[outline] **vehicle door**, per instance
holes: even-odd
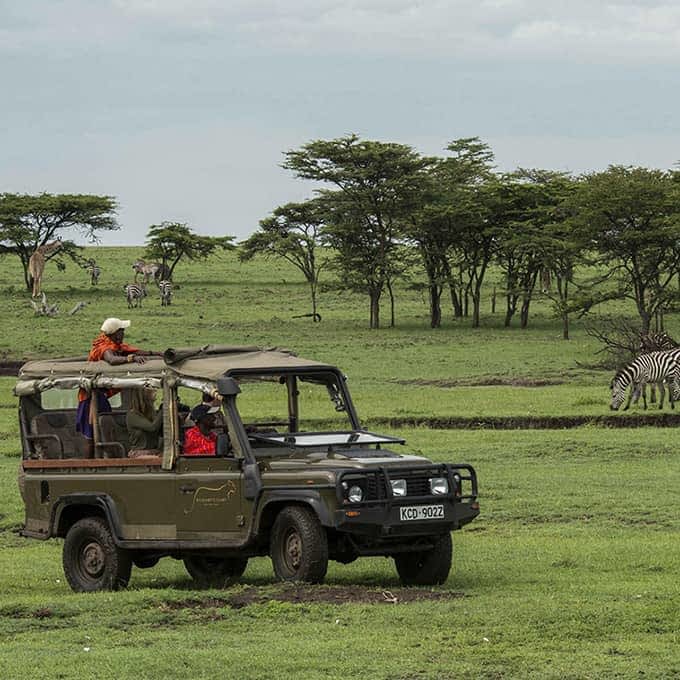
[[[177,460],[176,488],[177,510],[176,514],[177,536],[178,540],[239,540],[245,537],[247,529],[243,513],[243,477],[239,460],[232,457],[200,456],[180,456]]]

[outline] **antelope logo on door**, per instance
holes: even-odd
[[[230,480],[224,484],[216,488],[203,486],[196,489],[193,495],[191,504],[189,508],[184,510],[184,514],[190,514],[198,504],[200,507],[218,506],[227,502],[231,497],[235,495],[237,490],[234,482]]]

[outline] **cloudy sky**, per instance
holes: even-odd
[[[634,0],[369,0],[0,0],[0,78],[2,82],[0,191],[113,194],[118,200],[121,230],[105,237],[104,244],[140,244],[149,225],[166,220],[186,222],[199,233],[247,236],[276,205],[310,196],[312,187],[281,169],[282,153],[317,138],[333,138],[354,132],[365,138],[406,143],[425,153],[442,154],[448,140],[477,135],[493,147],[498,168],[537,167],[584,172],[616,163],[668,168],[680,161],[680,3]]]

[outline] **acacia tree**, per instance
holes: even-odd
[[[354,290],[367,293],[370,301],[370,328],[380,328],[380,299],[386,287],[391,287],[392,282],[401,270],[398,255],[401,249],[403,220],[411,213],[419,193],[423,170],[429,161],[419,156],[411,147],[399,144],[360,140],[357,135],[349,135],[338,139],[312,141],[297,150],[286,152],[283,167],[294,172],[298,177],[332,185],[335,190],[323,189],[318,190],[328,213],[328,221],[324,232],[337,253],[337,263],[344,282]]]
[[[167,268],[167,278],[171,281],[176,265],[184,258],[191,260],[205,260],[218,249],[230,250],[234,248],[232,236],[214,237],[198,235],[189,228],[186,223],[164,221],[158,225],[151,225],[147,233],[146,246],[144,256],[151,259],[160,259],[164,268]]]
[[[318,257],[318,250],[321,244],[321,233],[324,222],[322,209],[318,200],[312,200],[302,203],[289,203],[275,209],[271,216],[260,221],[260,228],[241,244],[239,255],[240,261],[247,261],[258,255],[281,258],[291,263],[301,271],[310,287],[313,321],[321,320],[317,310],[317,297],[320,275],[328,261]]]
[[[31,290],[32,282],[28,273],[28,261],[37,248],[62,236],[65,231],[74,229],[81,233],[89,242],[98,242],[98,232],[114,230],[119,228],[115,218],[116,204],[115,199],[109,196],[60,194],[56,195],[45,193],[37,195],[2,193],[0,197],[0,254],[10,254],[18,256],[22,264],[26,289]],[[59,255],[77,257],[75,244],[70,240],[63,240]],[[51,253],[45,260],[52,260],[58,253]],[[57,258],[58,263],[63,267],[63,263]]]
[[[431,159],[423,207],[412,216],[408,236],[417,245],[428,279],[431,327],[439,327],[441,323],[441,295],[445,285],[449,286],[454,316],[463,316],[468,311],[466,302],[471,296],[473,304],[473,326],[480,326],[481,287],[492,255],[494,240],[487,223],[485,206],[480,197],[480,189],[490,175],[493,155],[488,146],[475,137],[454,140],[446,147],[453,155],[445,159]]]
[[[509,326],[516,311],[520,306],[520,326],[525,329],[528,325],[529,311],[540,272],[550,272],[556,277],[559,295],[553,297],[564,323],[568,324],[568,309],[566,305],[569,293],[568,283],[573,280],[573,265],[583,245],[570,234],[569,212],[564,204],[573,187],[573,182],[567,174],[542,170],[519,169],[504,176],[491,188],[494,204],[492,212],[498,240],[498,261],[506,279],[506,310],[505,325]]]
[[[575,223],[581,235],[598,254],[598,262],[608,268],[607,279],[614,283],[618,296],[633,300],[640,318],[643,333],[648,333],[653,316],[675,301],[679,295],[671,283],[680,266],[680,213],[678,209],[680,192],[673,173],[660,170],[638,167],[610,166],[606,171],[585,175],[574,197],[576,212]]]

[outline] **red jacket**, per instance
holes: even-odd
[[[216,455],[216,448],[217,434],[211,431],[207,436],[202,433],[197,425],[187,430],[184,440],[183,454],[187,456],[196,455]]]

